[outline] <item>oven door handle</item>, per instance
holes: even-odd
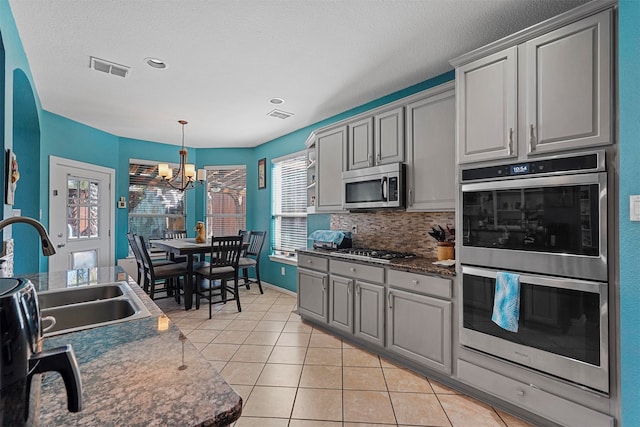
[[[593,173],[569,175],[557,176],[536,177],[530,176],[521,176],[516,179],[499,180],[461,184],[461,190],[463,192],[502,190],[535,188],[555,186],[585,185],[592,184],[600,184],[600,188],[606,188],[607,176],[606,172],[601,172],[597,173]]]
[[[527,274],[522,274],[514,272],[520,276],[520,282],[530,284],[549,287],[596,293],[601,293],[607,287],[607,283],[569,278],[560,278]],[[495,279],[498,272],[507,270],[497,270],[474,267],[464,265],[462,268],[462,275],[466,274],[476,276]]]

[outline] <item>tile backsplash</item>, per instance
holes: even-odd
[[[447,224],[453,229],[455,216],[455,212],[409,212],[388,210],[390,211],[379,211],[337,214],[331,214],[330,225],[331,230],[340,230],[351,231],[353,226],[357,226],[357,232],[354,236],[354,246],[408,252],[412,252],[418,255],[435,258],[437,241],[428,234],[432,226],[441,225],[445,230]]]

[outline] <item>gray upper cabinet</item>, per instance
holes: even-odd
[[[458,163],[463,163],[512,157],[517,155],[516,126],[517,114],[517,47],[512,47],[460,67],[456,69],[456,89],[458,128]]]
[[[458,164],[515,157],[525,159],[530,156],[609,144],[613,142],[612,109],[612,10],[608,9],[591,16],[560,26],[551,22],[527,32],[518,33],[513,40],[514,45],[495,52],[496,46],[489,46],[464,57],[456,69],[457,126]],[[497,46],[503,46],[508,42],[496,42]],[[482,52],[487,52],[486,56],[476,59]]]
[[[452,83],[447,83],[427,92],[426,98],[415,101],[406,106],[407,123],[407,211],[441,211],[454,210],[456,189],[455,182],[455,94]]]
[[[374,162],[373,122],[373,118],[369,117],[350,123],[348,126],[349,131],[348,150],[348,169],[350,170],[373,166]]]
[[[331,212],[342,211],[342,171],[346,169],[347,131],[347,125],[334,128],[328,129],[317,134],[316,145],[316,170],[317,174],[316,181],[316,199],[315,203],[317,211],[326,212]]]
[[[612,11],[607,10],[536,38],[520,46],[526,74],[525,126],[520,131],[521,138],[527,140],[527,153],[537,154],[606,144],[612,142],[611,115],[611,58],[612,42],[611,37]]]
[[[374,128],[375,164],[377,165],[401,162],[405,161],[404,152],[404,111],[402,107],[398,107],[390,110],[379,113],[374,116]]]
[[[404,116],[402,107],[397,107],[392,109],[380,112],[372,116],[368,116],[348,123],[349,134],[348,149],[348,171],[367,167],[404,161]]]

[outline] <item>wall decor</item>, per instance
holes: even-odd
[[[261,158],[263,159],[258,160],[258,189],[265,189],[266,187],[266,158]]]
[[[12,150],[8,149],[6,151],[6,178],[5,199],[5,203],[9,205],[13,205],[17,183],[20,177],[17,159],[15,154]]]

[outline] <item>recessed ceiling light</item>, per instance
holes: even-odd
[[[270,103],[275,104],[283,104],[284,102],[285,101],[281,98],[271,98],[269,101]]]
[[[168,67],[166,63],[162,60],[157,58],[147,57],[149,58],[145,58],[145,63],[151,67],[157,69],[165,69]]]

